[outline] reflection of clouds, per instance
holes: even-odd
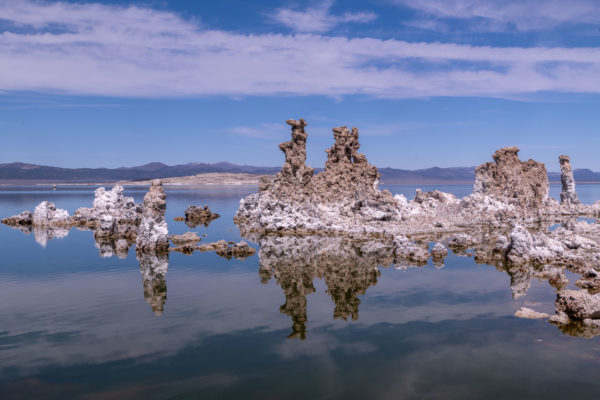
[[[345,343],[338,340],[334,335],[328,334],[322,334],[318,333],[311,337],[311,341],[285,341],[275,345],[273,351],[284,359],[291,359],[302,356],[317,357],[326,357],[331,351],[339,350],[348,354],[362,354],[371,353],[377,350],[377,347],[371,343],[362,341],[349,343]]]
[[[351,324],[356,329],[375,329],[379,325],[395,325],[418,321],[437,322],[454,320],[471,321],[484,316],[489,319],[512,315],[519,306],[511,297],[509,275],[492,267],[474,265],[470,259],[448,256],[446,269],[438,270],[430,266],[400,272],[392,268],[374,268],[385,247],[372,248],[364,246],[352,250],[345,259],[325,256],[333,253],[319,251],[308,254],[308,264],[300,268],[292,264],[285,265],[285,255],[271,264],[261,261],[259,278],[255,270],[233,268],[217,272],[182,266],[169,272],[169,308],[160,318],[155,318],[141,299],[139,281],[141,272],[145,297],[154,310],[162,310],[166,296],[166,276],[169,260],[158,256],[140,257],[139,267],[90,273],[79,273],[48,281],[34,277],[20,281],[0,280],[0,292],[5,300],[0,313],[5,346],[0,366],[26,370],[48,365],[73,365],[84,359],[91,364],[140,357],[150,360],[175,354],[188,346],[195,345],[212,336],[234,333],[256,335],[277,331],[277,337],[283,338],[290,327],[290,317],[277,312],[281,304],[286,304],[289,296],[310,286],[315,290],[300,309],[306,316],[310,334],[305,342],[282,340],[275,350],[283,357],[299,357],[302,353],[311,354],[311,349],[332,346],[341,352],[367,354],[376,350],[369,345],[381,347],[378,341],[336,344],[334,338],[350,325],[348,321],[333,318],[336,308],[360,311],[359,319]],[[527,296],[528,301],[546,301],[554,296],[554,289],[547,284],[533,280]],[[556,331],[539,320],[537,324],[550,332]],[[293,289],[283,292],[280,280]],[[331,337],[319,333],[324,329],[330,330]],[[278,247],[272,249],[276,255],[283,249]]]

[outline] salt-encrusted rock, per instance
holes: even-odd
[[[575,188],[575,182],[573,177],[573,173],[572,169],[570,165],[570,158],[565,155],[561,155],[559,158],[561,173],[561,177],[562,189],[560,197],[561,199],[561,204],[571,205],[580,203],[577,196]]]
[[[590,268],[583,273],[581,279],[575,282],[581,288],[589,289],[596,292],[600,290],[600,273],[594,269]]]
[[[200,225],[208,226],[211,221],[220,217],[220,215],[211,211],[206,204],[204,207],[199,207],[191,205],[185,210],[185,222],[190,228],[194,228]]]
[[[475,175],[474,193],[479,193],[500,199],[516,206],[525,214],[538,215],[542,207],[548,198],[548,185],[547,172],[544,164],[532,160],[521,161],[518,156],[519,149],[515,147],[506,147],[496,151],[493,156],[494,162],[488,162],[476,168]]]
[[[448,251],[445,246],[441,243],[436,243],[432,248],[431,253],[434,266],[438,268],[442,268],[444,265],[444,258],[448,255]]]
[[[397,259],[401,264],[403,260],[404,261],[408,261],[416,263],[418,265],[422,265],[426,264],[429,258],[429,254],[427,249],[412,242],[404,235],[399,235],[394,238],[395,254]]]
[[[550,317],[547,313],[539,312],[536,311],[526,307],[522,307],[514,313],[515,316],[519,318],[528,319],[545,319]]]
[[[465,249],[472,246],[478,242],[470,235],[465,233],[461,233],[452,236],[449,240],[448,246],[453,249]]]
[[[178,245],[190,244],[194,245],[202,240],[198,235],[196,232],[186,232],[186,233],[178,235],[171,235],[169,238],[173,244]]]
[[[243,232],[289,231],[294,232],[363,232],[370,222],[377,224],[381,221],[390,221],[399,219],[398,203],[388,191],[380,191],[376,188],[379,175],[376,168],[368,163],[365,156],[358,152],[358,129],[354,128],[350,130],[345,127],[333,128],[334,144],[327,150],[328,156],[324,171],[313,176],[313,169],[306,165],[306,133],[304,120],[288,120],[288,124],[292,126],[292,140],[281,144],[280,149],[285,153],[285,162],[281,171],[267,184],[261,182],[261,192],[243,199],[235,218]]]
[[[66,210],[58,209],[55,206],[53,202],[43,201],[36,207],[32,217],[32,225],[41,227],[44,226],[65,226],[70,225],[70,219],[69,214]]]
[[[20,226],[27,226],[32,224],[33,220],[33,214],[30,210],[25,210],[19,214],[9,217],[2,219],[1,223],[4,224],[15,227]]]
[[[142,218],[137,233],[136,244],[136,248],[143,251],[150,250],[156,250],[161,251],[168,250],[169,245],[168,228],[165,218],[166,206],[166,195],[160,180],[154,180],[149,191],[144,197],[142,212]]]
[[[97,238],[120,238],[135,239],[137,232],[137,227],[141,221],[142,205],[135,203],[132,197],[125,197],[123,194],[124,188],[117,184],[112,190],[106,190],[103,186],[95,190],[95,197],[91,208],[80,208],[76,210],[72,218],[73,224],[77,226],[85,226],[94,230],[94,233]]]
[[[596,319],[600,319],[600,294],[590,294],[586,291],[582,290],[565,290],[557,292],[556,308],[558,313],[563,312],[567,314],[570,318],[575,320]]]
[[[214,251],[226,249],[229,245],[235,243],[233,242],[228,242],[224,240],[218,240],[220,241],[202,244],[196,247],[196,249],[202,252]]]
[[[313,169],[305,165],[307,132],[305,121],[287,121],[292,127],[292,140],[281,145],[286,157],[282,170],[271,180],[261,180],[260,192],[242,199],[235,220],[246,238],[271,233],[288,235],[303,234],[339,234],[360,237],[411,235],[428,233],[459,232],[467,227],[479,227],[483,226],[503,228],[512,222],[531,223],[557,215],[600,212],[600,203],[597,208],[579,206],[566,211],[548,197],[548,184],[545,165],[531,160],[523,162],[518,159],[518,148],[502,148],[494,154],[494,162],[484,164],[477,168],[473,194],[462,199],[440,191],[424,192],[418,190],[414,200],[408,201],[401,195],[392,196],[388,191],[376,189],[379,176],[376,168],[368,163],[365,156],[359,153],[358,129],[342,127],[333,129],[334,145],[327,151],[328,157],[323,171],[313,176]]]
[[[549,322],[557,324],[567,324],[571,321],[569,317],[565,312],[561,311],[553,315],[549,318]]]
[[[532,234],[524,227],[520,225],[516,225],[512,230],[510,236],[510,244],[507,257],[510,262],[517,265],[528,264],[526,263],[542,264],[557,258],[561,257],[565,247],[562,243],[540,233]]]

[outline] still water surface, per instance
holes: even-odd
[[[546,281],[532,280],[526,294],[513,299],[510,275],[492,266],[474,264],[472,257],[449,256],[443,269],[430,265],[402,270],[383,265],[366,274],[352,272],[350,279],[305,271],[277,278],[261,273],[257,254],[245,260],[226,260],[213,253],[169,254],[167,278],[148,282],[132,248],[126,258],[102,257],[91,232],[73,229],[63,238],[28,235],[0,225],[0,399],[186,399],[235,398],[362,399],[435,398],[562,399],[566,398],[597,399],[600,394],[600,337],[588,339],[569,336],[544,320],[523,320],[512,316],[523,305],[552,314],[555,291]],[[214,188],[167,189],[167,220],[171,234],[191,230],[182,222],[173,221],[190,204],[207,205],[222,216],[207,227],[194,228],[207,242],[222,239],[239,241],[239,232],[231,220],[241,199],[255,188]],[[55,191],[37,187],[1,187],[0,192],[0,217],[10,216],[48,199],[71,213],[80,206],[91,206],[94,187],[62,187]],[[584,203],[600,199],[600,185],[580,185],[577,192]],[[438,189],[464,196],[471,192],[471,186],[419,186],[426,190]],[[387,186],[390,191],[413,198],[416,186]],[[125,193],[140,202],[147,188],[128,188]],[[551,194],[556,197],[561,189],[552,185]]]

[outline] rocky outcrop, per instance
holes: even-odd
[[[20,214],[5,218],[1,220],[1,223],[9,226],[18,227],[27,227],[32,225],[33,221],[33,214],[30,210],[26,210],[20,213]]]
[[[430,256],[426,247],[420,246],[409,240],[405,235],[401,235],[394,238],[395,254],[396,263],[404,264],[408,262],[409,264],[424,265],[426,264]]]
[[[557,293],[556,307],[559,314],[563,312],[571,319],[576,320],[584,320],[588,319],[595,320],[600,320],[600,294],[590,294],[583,290],[564,290]]]
[[[123,194],[124,188],[117,184],[112,190],[106,190],[103,186],[95,190],[95,197],[91,208],[80,208],[76,210],[72,218],[73,225],[87,227],[93,229],[94,233],[97,238],[118,238],[135,239],[137,232],[137,228],[141,220],[142,205],[135,203],[132,197],[125,197]]]
[[[469,227],[492,226],[500,228],[515,223],[529,224],[552,219],[557,216],[595,214],[600,212],[600,204],[593,206],[578,205],[569,209],[561,208],[556,201],[548,197],[548,181],[545,165],[532,160],[522,161],[518,158],[519,149],[515,147],[502,148],[494,153],[492,161],[477,167],[473,194],[460,199],[442,191],[423,192],[418,189],[414,200],[409,201],[403,196],[393,196],[386,190],[380,191],[377,186],[379,175],[376,168],[359,151],[359,133],[357,128],[338,127],[333,129],[334,144],[327,151],[327,160],[323,171],[313,176],[313,168],[306,166],[306,122],[290,120],[293,139],[280,145],[286,156],[283,168],[273,179],[261,181],[259,192],[242,199],[235,220],[245,238],[256,239],[264,234],[303,235],[317,234],[343,235],[361,238],[373,237],[455,232]]]
[[[32,217],[32,225],[40,227],[49,226],[68,226],[72,224],[67,210],[57,209],[53,203],[47,201],[43,201],[36,207]]]
[[[185,210],[185,220],[187,227],[194,228],[201,225],[207,226],[215,219],[219,218],[220,215],[211,211],[206,204],[204,207],[199,207],[191,205]]]
[[[306,122],[303,119],[297,120],[290,119],[285,122],[292,127],[292,135],[291,140],[280,144],[279,149],[285,154],[285,162],[281,170],[276,176],[275,181],[279,189],[283,189],[290,185],[303,187],[309,184],[313,176],[314,170],[306,165],[306,145],[307,135],[305,131]]]
[[[25,211],[18,215],[4,219],[2,222],[8,225],[19,228],[24,231],[47,231],[51,233],[46,238],[65,236],[62,231],[74,227],[93,230],[95,238],[104,242],[117,240],[121,238],[130,241],[135,240],[137,229],[141,219],[141,205],[135,203],[132,197],[124,197],[122,186],[116,185],[113,189],[108,191],[104,188],[96,189],[92,208],[78,208],[72,216],[65,210],[57,209],[53,203],[46,201],[41,202],[36,208],[34,212]],[[46,240],[40,239],[45,244]],[[40,237],[45,236],[40,233]]]
[[[398,220],[400,215],[396,208],[397,202],[388,191],[377,190],[378,173],[376,168],[368,163],[366,157],[359,153],[358,129],[342,127],[332,129],[335,143],[327,151],[327,160],[324,171],[313,176],[313,169],[306,165],[306,123],[303,119],[286,121],[292,128],[292,140],[281,144],[280,149],[285,153],[285,162],[280,172],[270,181],[261,181],[261,191],[242,200],[235,219],[244,233],[253,231],[261,233],[273,231],[296,233],[353,231],[362,232],[366,222],[373,222]]]
[[[436,243],[433,247],[431,251],[434,266],[438,268],[440,268],[444,267],[444,258],[448,255],[448,251],[446,247],[441,243]]]
[[[561,174],[561,180],[562,188],[560,197],[561,199],[561,204],[571,205],[575,205],[580,203],[577,196],[575,188],[575,182],[573,177],[573,173],[572,169],[570,165],[570,158],[565,155],[561,155],[559,159]]]
[[[186,233],[178,235],[173,235],[169,236],[169,238],[173,244],[178,245],[185,245],[190,244],[194,245],[202,240],[198,235],[196,232],[186,232]]]
[[[144,251],[167,251],[169,247],[168,227],[165,219],[166,205],[166,195],[160,180],[153,181],[149,191],[144,197],[141,220],[137,231],[136,246],[137,250]]]
[[[528,319],[546,319],[550,316],[546,313],[538,312],[529,308],[525,307],[521,307],[520,309],[516,311],[514,315],[519,318]]]
[[[481,194],[495,198],[517,207],[523,215],[537,215],[548,199],[548,183],[547,172],[544,164],[531,160],[521,162],[518,156],[519,149],[515,147],[506,147],[496,151],[493,156],[494,162],[488,162],[476,168],[475,175],[474,193]]]

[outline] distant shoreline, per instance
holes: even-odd
[[[261,176],[270,176],[265,175],[238,173],[207,173],[190,176],[166,178],[160,178],[164,186],[257,186]],[[124,186],[149,186],[152,180],[90,182],[70,181],[32,180],[12,180],[0,179],[0,187],[13,186],[34,186],[51,187],[55,186],[59,187],[70,186],[113,186],[117,184]],[[460,180],[408,180],[406,181],[389,183],[384,181],[380,182],[380,186],[421,185],[473,185],[474,181]],[[578,185],[599,185],[600,181],[583,181],[575,183]],[[561,181],[550,181],[549,185],[560,185]]]

